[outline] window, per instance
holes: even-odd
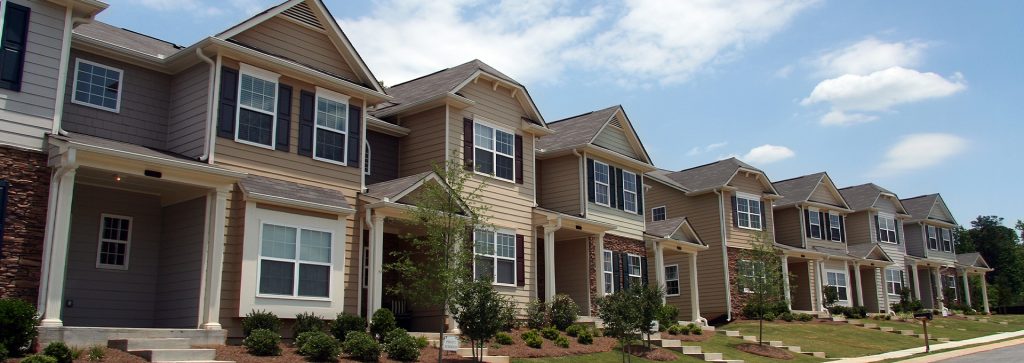
[[[897,239],[896,228],[894,217],[880,214],[877,216],[879,232],[879,237],[881,242],[894,243],[898,243]]]
[[[364,174],[368,176],[371,175],[371,147],[369,141],[366,141],[365,148],[364,162],[363,169]]]
[[[72,102],[76,104],[92,107],[118,113],[123,77],[123,70],[80,59],[76,59],[75,78]]]
[[[838,300],[843,301],[847,301],[849,300],[846,274],[844,272],[830,271],[826,271],[826,283],[828,288],[837,292]]]
[[[652,208],[651,214],[652,216],[652,221],[661,221],[666,219],[666,207],[664,206],[659,206],[661,207]]]
[[[625,212],[637,213],[637,178],[635,173],[624,171],[622,172],[623,186],[623,203]]]
[[[956,280],[957,280],[956,276],[944,275],[942,277],[942,284],[944,291],[944,297],[957,301],[959,300],[959,294],[957,291]]]
[[[475,252],[474,276],[479,280],[489,280],[497,284],[514,285],[516,277],[516,246],[514,234],[501,231],[476,230],[474,234]]]
[[[476,172],[511,181],[515,181],[514,170],[514,141],[515,137],[513,133],[484,124],[478,121],[474,123],[474,130],[475,136],[474,143],[475,153],[474,158]]]
[[[241,66],[236,132],[236,141],[266,148],[273,148],[276,135],[276,99],[278,87],[277,83],[279,76],[271,72],[243,64]]]
[[[678,265],[665,265],[665,289],[667,296],[678,296],[680,293],[679,274],[679,270]]]
[[[610,206],[610,191],[609,180],[610,173],[608,165],[594,160],[595,188],[595,203],[604,206]]]
[[[811,209],[808,212],[808,221],[810,232],[810,237],[816,239],[822,239],[822,227],[821,214],[817,210]]]
[[[132,223],[132,218],[130,217],[102,214],[101,221],[96,266],[98,268],[128,270],[128,265]]]
[[[936,228],[933,226],[927,226],[928,248],[932,250],[938,250],[938,244]]]
[[[744,228],[758,230],[762,230],[761,221],[761,210],[758,198],[751,196],[738,194],[736,198],[737,208],[737,223],[739,227]]]
[[[896,295],[902,290],[904,285],[903,280],[903,271],[894,269],[886,269],[887,294]]]
[[[629,264],[628,278],[630,279],[630,286],[641,285],[643,280],[642,276],[643,272],[642,265],[642,258],[638,255],[628,254]]]
[[[314,139],[314,159],[345,165],[346,161],[346,155],[348,136],[348,96],[318,88],[316,98],[316,105]]]
[[[836,241],[838,242],[842,241],[842,229],[841,218],[838,214],[828,213],[827,215],[829,219],[829,236],[832,241]]]
[[[953,246],[951,236],[951,229],[942,229],[942,241],[943,251],[948,252],[953,252]]]
[[[739,285],[743,292],[749,293],[754,292],[755,287],[751,284],[764,284],[766,279],[765,276],[764,263],[760,261],[742,260],[738,260],[737,265],[738,275],[741,277]]]
[[[258,294],[265,295],[314,298],[330,298],[330,279],[332,268],[332,254],[333,236],[332,232],[266,223],[261,224],[261,237],[259,260],[259,273]]]
[[[609,294],[614,293],[614,283],[613,260],[612,262],[613,256],[612,252],[608,250],[603,250],[603,263],[604,285],[604,290],[605,294]]]

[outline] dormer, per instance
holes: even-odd
[[[796,241],[800,242],[799,247],[809,247],[807,242],[820,243],[835,248],[836,243],[846,243],[846,215],[853,211],[826,172],[821,172],[772,183],[783,197],[774,204],[779,242],[792,245]]]

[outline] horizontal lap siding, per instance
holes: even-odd
[[[908,255],[924,257],[927,248],[927,242],[926,229],[920,223],[912,223],[904,225],[904,229],[907,234],[903,237],[906,244],[906,251]],[[941,238],[940,233],[936,229],[937,245],[941,246]],[[936,253],[936,251],[930,250],[928,252],[929,256]]]
[[[865,211],[848,214],[845,222],[847,230],[846,233],[847,239],[849,244],[871,243],[875,242],[873,222],[870,219],[869,212]]]
[[[288,58],[317,69],[329,72],[358,83],[359,79],[353,70],[343,59],[337,49],[328,37],[324,34],[296,24],[278,16],[268,20],[231,38],[241,43],[270,53]]]
[[[572,215],[578,215],[581,211],[580,203],[581,199],[580,170],[579,157],[569,155],[556,158],[538,161],[538,201],[541,207]]]
[[[759,238],[763,241],[771,241],[773,238],[774,218],[770,200],[761,200],[764,202],[765,224],[760,231],[740,228],[736,227],[733,221],[732,202],[732,196],[735,196],[734,192],[725,192],[724,195],[726,206],[726,219],[729,233],[727,243],[729,247],[748,248]],[[730,182],[730,185],[737,188],[737,192],[745,193],[760,196],[765,192],[765,187],[757,179],[754,175],[746,175],[740,171]]]
[[[558,294],[565,294],[574,300],[581,309],[581,315],[587,315],[586,308],[590,303],[588,299],[590,287],[589,281],[590,271],[588,245],[588,239],[574,239],[576,240],[555,241],[555,259],[556,289]]]
[[[830,189],[829,185],[823,182],[819,183],[809,199],[812,201],[822,203],[833,205],[842,205],[842,204],[829,189]]]
[[[777,242],[795,247],[802,247],[802,237],[805,233],[801,223],[802,216],[800,210],[794,206],[790,206],[774,210],[775,224]]]
[[[679,296],[666,296],[666,303],[676,307],[679,312],[679,320],[684,321],[693,321],[691,298],[690,294],[691,288],[690,279],[689,254],[674,252],[667,249],[664,253],[664,264],[666,267],[672,265],[677,265],[679,274]],[[655,266],[654,261],[653,251],[648,253],[648,266]],[[649,276],[650,281],[656,281],[654,278],[656,271],[650,267]],[[703,297],[704,291],[698,291]]]
[[[225,248],[222,275],[222,285],[220,309],[221,325],[229,331],[229,335],[241,335],[240,321],[233,317],[244,316],[247,312],[239,312],[242,268],[243,243],[245,224],[245,213],[246,203],[240,189],[236,187],[228,196],[225,218]]]
[[[199,300],[202,272],[203,249],[206,209],[206,198],[199,198],[162,208],[164,216],[160,249],[160,262],[155,319],[155,326],[165,328],[196,328],[199,317]]]
[[[17,0],[8,1],[31,8],[20,92],[0,88],[0,119],[0,144],[9,144],[40,151],[43,146],[44,134],[51,131],[57,93],[57,89],[64,24],[64,8],[48,2]]]
[[[371,157],[370,164],[370,175],[366,176],[366,183],[371,184],[395,179],[399,177],[399,147],[400,139],[392,136],[367,130],[367,141],[369,145]]]
[[[445,106],[435,108],[399,118],[399,125],[410,129],[410,133],[400,140],[398,166],[400,176],[408,176],[433,170],[434,166],[444,161],[445,155]],[[458,127],[461,131],[461,119]]]
[[[609,124],[602,130],[594,140],[594,144],[617,152],[636,159],[638,156],[635,151],[629,143],[626,135],[623,129]]]
[[[205,140],[208,133],[206,128],[209,76],[210,66],[204,63],[200,63],[171,78],[170,100],[166,141],[167,139],[167,150],[190,157],[202,156]]]
[[[606,207],[592,202],[588,202],[586,216],[588,219],[611,224],[617,226],[617,228],[607,233],[633,239],[643,239],[643,233],[645,229],[645,216],[628,212],[612,207]],[[587,157],[607,164],[611,166],[635,173],[642,176],[642,174],[616,163],[596,157],[588,154]],[[645,202],[644,209],[649,208]],[[644,177],[644,184],[648,183]]]

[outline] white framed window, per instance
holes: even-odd
[[[317,87],[316,92],[316,104],[313,152],[314,159],[341,165],[347,165],[348,132],[357,132],[357,130],[348,130],[348,104],[349,96]]]
[[[844,272],[836,271],[826,271],[826,284],[828,288],[837,292],[838,300],[841,301],[848,301],[849,299],[847,281],[847,277]]]
[[[880,214],[878,216],[878,223],[880,242],[898,244],[896,229],[896,225],[894,217],[892,215]]]
[[[661,206],[653,208],[652,207],[651,213],[652,217],[652,221],[661,221],[666,219],[667,215],[667,211],[665,206]]]
[[[130,247],[133,221],[132,217],[109,214],[102,214],[100,223],[98,243],[96,263],[96,268],[106,269],[127,270],[129,265]]]
[[[482,174],[509,181],[515,182],[515,167],[514,163],[515,147],[515,134],[510,130],[501,128],[489,123],[475,120],[474,125],[474,163],[476,172]]]
[[[634,173],[626,171],[622,171],[623,177],[623,205],[626,212],[637,213],[637,190],[638,186],[637,179],[637,175]]]
[[[743,292],[748,293],[754,292],[753,287],[748,285],[751,283],[757,283],[764,284],[766,280],[764,264],[762,261],[754,261],[742,259],[737,262],[737,268],[739,276],[743,277],[739,284]]]
[[[333,268],[332,250],[333,246],[333,232],[266,221],[261,224],[257,296],[306,298],[311,299],[330,299],[331,275]]]
[[[235,141],[269,149],[273,149],[276,138],[276,121],[277,95],[279,75],[275,73],[241,63],[240,70],[238,93],[238,108],[236,114],[236,122]]]
[[[932,250],[938,250],[938,238],[937,234],[936,227],[928,225],[926,229],[927,231],[928,248]]]
[[[119,113],[121,96],[123,89],[123,81],[124,71],[120,69],[78,58],[76,61],[72,103],[108,111]]]
[[[371,163],[372,159],[371,154],[371,147],[369,141],[365,141],[365,150],[363,170],[364,174],[368,176],[371,175]]]
[[[595,160],[594,162],[595,196],[595,203],[604,206],[610,206],[610,170],[609,165]]]
[[[664,273],[665,273],[665,289],[666,296],[678,296],[680,293],[679,268],[678,265],[674,264],[675,265],[666,265]]]
[[[627,258],[629,259],[629,266],[628,277],[630,280],[630,286],[642,284],[643,279],[642,275],[643,273],[641,256],[632,254],[627,254]]]
[[[830,240],[838,242],[842,242],[842,237],[841,218],[838,214],[830,213],[826,214],[829,219],[829,236]]]
[[[903,280],[904,273],[902,270],[892,269],[885,269],[886,276],[887,293],[891,295],[898,295],[900,291],[904,286],[904,278]]]
[[[489,280],[496,284],[514,286],[516,282],[516,236],[512,230],[493,230],[477,229],[474,233],[475,251],[474,276],[479,280]]]
[[[941,229],[942,247],[944,252],[953,252],[953,246],[951,234],[951,229]]]
[[[822,234],[823,230],[822,226],[821,215],[818,210],[814,209],[808,209],[808,223],[810,231],[810,237],[816,239],[822,239]]]
[[[614,293],[614,286],[613,257],[613,253],[609,250],[603,250],[603,263],[604,285],[604,294],[610,294]]]
[[[736,197],[737,221],[737,225],[741,228],[757,230],[762,230],[761,219],[762,211],[760,205],[760,199],[755,196],[747,194],[737,193]]]

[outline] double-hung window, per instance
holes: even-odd
[[[348,136],[348,96],[317,87],[314,140],[314,159],[345,165],[347,160],[346,155]],[[357,132],[355,129],[350,131]]]
[[[762,230],[761,221],[761,217],[762,213],[759,199],[750,195],[739,194],[736,196],[737,220],[737,225],[742,228],[758,230]]]
[[[661,207],[652,208],[651,213],[652,217],[652,221],[661,221],[666,219],[666,207],[664,206],[659,206]]]
[[[842,235],[841,220],[839,214],[828,213],[827,216],[829,219],[829,238],[833,241],[842,241]]]
[[[822,239],[822,222],[820,218],[821,214],[817,210],[813,209],[809,209],[808,214],[808,221],[810,232],[810,237],[816,239]]]
[[[103,214],[101,220],[97,253],[96,267],[104,269],[113,269],[128,270],[129,251],[132,229],[132,217]]]
[[[893,295],[897,295],[902,289],[904,285],[903,280],[903,271],[895,269],[885,269],[886,276],[887,293]]]
[[[626,212],[637,213],[637,189],[638,187],[636,174],[628,171],[622,171],[623,187],[623,205]]]
[[[610,169],[608,165],[604,163],[594,160],[595,198],[595,203],[604,206],[610,206]]]
[[[848,301],[849,299],[848,295],[847,278],[845,273],[836,271],[826,271],[826,279],[827,287],[837,292],[838,300],[843,301]]]
[[[763,261],[754,261],[742,259],[737,262],[737,269],[741,280],[739,284],[743,292],[749,293],[754,292],[755,286],[757,284],[764,284],[766,280],[764,265]]]
[[[667,296],[678,296],[680,293],[679,268],[678,265],[666,265],[664,273],[665,273],[665,291]]]
[[[83,105],[117,113],[119,112],[123,81],[124,70],[81,59],[76,59],[75,76],[72,103]]]
[[[627,254],[629,261],[629,266],[628,277],[630,280],[630,286],[635,286],[641,284],[643,280],[642,275],[643,273],[641,256],[637,255]]]
[[[330,279],[333,268],[332,264],[333,232],[267,223],[262,223],[261,235],[258,291],[260,295],[325,299],[330,297]]]
[[[479,280],[491,281],[496,284],[509,285],[514,285],[516,277],[516,249],[515,235],[509,231],[496,231],[479,229],[474,232],[475,253],[474,276]]]
[[[898,243],[897,237],[895,220],[893,216],[889,215],[885,215],[879,214],[878,219],[879,237],[881,242],[894,243]]]
[[[936,227],[932,226],[927,226],[928,248],[932,250],[938,250],[938,239],[937,234]]]
[[[276,135],[276,116],[278,81],[280,75],[242,63],[240,71],[236,136],[236,141],[266,148],[273,148]]]
[[[951,229],[941,229],[942,245],[944,252],[953,252],[953,246],[951,234]]]
[[[477,121],[474,124],[474,160],[476,172],[492,176],[509,181],[515,181],[515,165],[514,161],[515,149],[515,137],[514,133]]]
[[[613,253],[608,250],[603,250],[603,263],[604,285],[604,293],[609,294],[614,293],[614,283],[613,260]]]

